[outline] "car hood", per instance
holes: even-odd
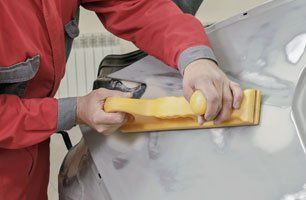
[[[82,127],[83,135],[94,161],[113,200],[129,199],[134,200],[164,199],[169,200],[191,199],[195,200],[210,199],[216,200],[233,199],[237,200],[284,199],[296,196],[290,195],[298,192],[306,181],[306,162],[303,147],[303,128],[298,129],[296,125],[305,122],[305,104],[296,102],[303,102],[305,86],[304,81],[300,81],[306,74],[302,72],[306,64],[305,48],[306,44],[306,0],[276,0],[267,3],[209,27],[206,30],[220,66],[232,79],[240,83],[243,88],[253,88],[260,89],[263,93],[263,100],[261,122],[259,126],[197,130],[169,131],[138,134],[127,134],[117,133],[111,136],[104,137],[87,127]],[[182,77],[177,71],[167,66],[153,57],[148,56],[132,65],[108,76],[113,78],[135,82],[146,83],[147,87],[143,97],[176,96],[182,96]],[[292,107],[297,106],[294,111],[299,112],[293,120],[291,119]]]

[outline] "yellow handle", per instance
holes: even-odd
[[[185,97],[165,97],[154,99],[135,99],[115,97],[110,97],[105,101],[104,108],[105,112],[125,112],[134,115],[150,116],[164,119],[166,118],[191,117],[193,118],[197,115],[201,115],[205,114],[206,108],[206,102],[205,98],[200,91],[196,91],[192,96],[189,104]]]
[[[196,115],[204,115],[206,111],[207,107],[207,104],[206,99],[202,93],[202,92],[198,90],[194,92],[190,99],[190,105],[191,109],[194,113]]]

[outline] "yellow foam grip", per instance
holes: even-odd
[[[104,106],[105,112],[124,112],[133,116],[126,124],[122,126],[120,130],[123,132],[144,132],[151,131],[174,130],[191,129],[206,128],[223,127],[236,126],[255,125],[259,124],[261,99],[261,92],[254,89],[243,90],[243,99],[240,108],[232,111],[230,120],[217,125],[212,121],[206,122],[202,125],[197,124],[197,115],[203,115],[206,110],[206,102],[205,98],[200,91],[196,91],[192,96],[189,103],[184,97],[165,97],[154,99],[134,99],[115,97],[111,97],[106,100]]]

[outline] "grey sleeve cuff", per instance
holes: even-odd
[[[183,76],[185,68],[191,63],[194,61],[201,59],[209,59],[217,63],[217,60],[212,50],[212,49],[207,46],[203,45],[199,46],[191,47],[183,51],[180,55],[178,61],[178,69]]]
[[[58,122],[57,131],[65,130],[69,130],[74,126],[76,125],[76,116],[77,98],[75,97],[72,97],[68,98],[62,98],[58,100]]]

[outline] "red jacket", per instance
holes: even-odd
[[[29,159],[29,155],[23,155],[20,151],[25,148],[29,151],[35,165],[39,159],[48,159],[48,150],[39,150],[42,144],[49,146],[42,142],[46,140],[57,130],[66,126],[58,120],[60,114],[65,115],[69,110],[59,106],[60,100],[53,98],[65,73],[66,58],[65,47],[65,37],[75,35],[66,33],[64,27],[72,21],[79,5],[96,13],[103,24],[108,30],[119,37],[133,42],[138,47],[148,53],[160,59],[171,66],[177,67],[183,50],[188,52],[182,60],[182,66],[191,59],[196,59],[197,56],[189,56],[195,50],[189,47],[203,46],[209,54],[209,44],[201,23],[191,15],[182,13],[176,5],[169,0],[42,0],[0,0],[0,7],[0,132],[0,200],[1,198],[1,185],[10,184],[10,175],[22,178],[16,171],[26,169],[22,165],[13,172],[9,170],[10,160],[14,163],[18,159],[20,163],[27,162],[22,159]],[[8,179],[1,179],[5,172]],[[24,191],[24,188],[19,190]]]
[[[190,47],[201,45],[208,45],[208,41],[200,22],[190,15],[182,13],[176,5],[169,0],[86,0],[79,1],[73,0],[2,0],[0,4],[0,71],[21,62],[38,55],[40,56],[40,63],[38,71],[32,79],[28,81],[25,90],[24,98],[19,98],[14,95],[0,94],[0,148],[14,149],[30,146],[45,140],[57,130],[58,104],[57,100],[53,98],[65,73],[65,34],[64,25],[72,20],[79,4],[88,9],[96,12],[101,21],[110,32],[124,39],[134,42],[137,47],[162,60],[171,66],[176,67],[180,53]]]

